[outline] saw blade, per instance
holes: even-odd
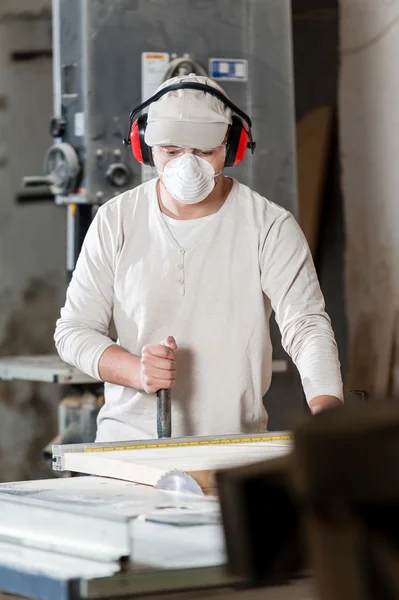
[[[177,492],[183,494],[187,494],[205,495],[202,489],[195,479],[186,472],[178,470],[171,470],[160,477],[155,487],[162,490]]]

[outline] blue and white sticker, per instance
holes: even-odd
[[[209,72],[211,77],[216,80],[225,81],[248,81],[248,61],[244,59],[211,58],[209,61]]]

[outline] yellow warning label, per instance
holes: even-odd
[[[165,55],[163,54],[153,54],[147,53],[146,55],[145,53],[145,58],[148,59],[154,59],[165,60]]]

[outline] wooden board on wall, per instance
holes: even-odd
[[[333,106],[321,106],[302,117],[297,124],[297,167],[299,211],[299,222],[307,240],[313,257],[315,257],[317,246],[320,219],[322,210],[324,190],[332,140],[333,116]]]
[[[378,332],[378,352],[374,382],[373,388],[373,392],[376,398],[381,399],[385,399],[390,392],[390,383],[392,372],[396,331],[396,318],[395,309],[391,302],[387,302],[384,319],[380,324]]]
[[[399,398],[399,308],[396,313],[395,334],[395,340],[393,358],[393,362],[391,378],[391,383],[390,387],[391,389],[391,393],[394,398]]]
[[[397,398],[399,395],[399,312],[394,304],[386,302],[386,312],[384,318],[384,322],[381,324],[379,340],[380,348],[378,356],[375,385],[375,394],[380,398],[391,396]]]

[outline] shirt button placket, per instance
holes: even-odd
[[[185,294],[185,277],[184,260],[184,256],[185,252],[183,248],[179,248],[178,251],[179,257],[179,261],[177,265],[178,273],[177,283],[179,288],[178,294],[184,296]]]

